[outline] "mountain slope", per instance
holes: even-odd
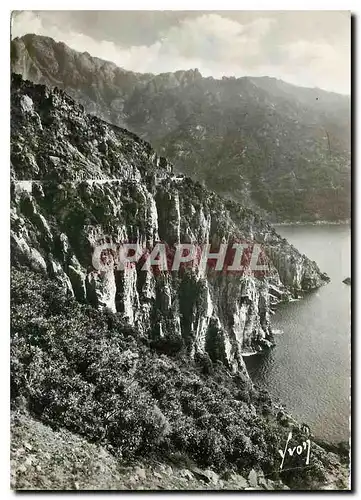
[[[252,211],[234,202],[226,201],[188,178],[176,176],[166,159],[158,157],[150,145],[129,132],[86,114],[81,106],[59,89],[54,91],[13,74],[11,93],[11,231],[12,285],[11,301],[12,371],[11,390],[13,411],[23,416],[13,442],[23,432],[39,438],[45,453],[52,452],[53,432],[26,418],[27,414],[56,431],[68,431],[83,438],[64,434],[86,449],[77,456],[86,459],[91,442],[120,459],[188,457],[201,466],[219,471],[240,471],[247,476],[266,474],[282,488],[279,479],[296,488],[326,486],[347,489],[346,470],[338,458],[312,442],[312,466],[299,470],[303,457],[294,457],[295,470],[279,473],[279,450],[292,429],[295,443],[307,439],[306,430],[270,400],[267,393],[252,386],[242,355],[272,346],[271,310],[281,300],[300,295],[327,282],[317,266],[279,236],[273,228]],[[238,240],[261,244],[269,261],[269,273],[262,275],[225,274],[212,269],[185,268],[177,272],[143,272],[140,264],[125,270],[115,269],[109,252],[109,265],[97,270],[92,259],[96,247],[108,249],[116,242],[136,242],[149,250],[156,243],[231,243]],[[16,455],[15,488],[45,483],[39,470],[27,467],[38,462],[31,452],[34,441]],[[53,460],[50,485],[64,484],[63,474],[83,483],[89,480],[84,472],[68,469],[69,449],[61,446],[61,456]],[[104,481],[112,481],[115,463],[108,458]],[[44,442],[43,435],[49,434],[50,443]]]
[[[13,269],[11,283],[11,370],[12,420],[11,459],[12,487],[16,489],[183,489],[288,489],[284,482],[297,489],[347,489],[347,449],[343,454],[346,464],[342,465],[334,453],[328,453],[312,440],[311,467],[302,467],[279,473],[279,449],[288,433],[292,431],[295,441],[306,439],[303,429],[278,405],[273,404],[266,391],[253,388],[241,374],[232,375],[221,365],[200,360],[193,364],[189,357],[162,353],[148,345],[135,329],[129,328],[115,314],[95,310],[67,297],[59,284],[37,273],[24,269]],[[292,460],[293,465],[303,464],[297,457]],[[339,452],[338,447],[327,447],[331,451]]]
[[[159,158],[148,144],[125,130],[117,128],[89,115],[62,91],[52,92],[44,86],[35,86],[15,75],[12,82],[12,141],[11,156],[13,176],[13,261],[60,277],[79,300],[120,312],[144,333],[149,333],[159,340],[166,334],[185,341],[190,352],[213,350],[216,342],[221,356],[231,368],[244,367],[240,352],[254,349],[272,340],[270,317],[272,302],[315,288],[328,281],[316,265],[301,255],[255,213],[233,202],[226,201],[187,178],[177,178],[165,158]],[[235,240],[261,244],[269,260],[269,271],[263,277],[219,273],[210,269],[191,268],[179,273],[166,272],[154,273],[141,271],[140,261],[134,268],[119,271],[109,268],[105,272],[94,269],[94,253],[98,248],[110,249],[112,244],[136,243],[147,252],[157,243],[162,242],[171,247],[179,243],[210,244],[216,249],[222,243],[231,246]]]
[[[300,88],[272,78],[224,78],[220,80],[202,77],[198,70],[182,71],[158,75],[138,74],[119,68],[114,64],[75,51],[63,44],[46,37],[28,35],[12,41],[12,69],[33,81],[63,88],[78,101],[82,103],[87,111],[117,125],[125,126],[150,142],[160,154],[166,156],[174,163],[176,170],[192,176],[217,192],[267,213],[274,220],[337,220],[350,218],[350,102],[348,97],[316,89]]]

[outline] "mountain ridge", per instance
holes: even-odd
[[[63,88],[82,104],[88,112],[101,117],[107,121],[129,129],[152,143],[159,155],[168,157],[174,164],[176,170],[191,176],[224,196],[244,203],[275,221],[296,220],[313,221],[350,219],[350,101],[347,96],[299,87],[268,77],[225,78],[217,80],[211,77],[203,78],[197,70],[180,71],[155,75],[134,73],[118,67],[113,63],[76,52],[61,42],[35,35],[26,35],[12,41],[12,69],[37,83],[44,83]]]
[[[279,82],[291,89],[304,89],[305,93],[310,92],[321,92],[333,96],[337,96],[342,99],[350,100],[350,94],[346,94],[324,89],[318,87],[300,86],[290,82],[288,82],[279,78],[266,75],[260,76],[244,75],[240,77],[232,76],[226,76],[216,77],[211,75],[206,77],[204,77],[198,68],[193,68],[181,69],[174,71],[166,71],[158,73],[152,72],[139,72],[127,69],[110,60],[101,58],[97,56],[93,56],[87,51],[82,52],[72,48],[60,40],[56,40],[50,36],[40,35],[33,33],[28,33],[24,35],[12,38],[12,42],[18,43],[27,40],[31,44],[33,40],[38,39],[63,46],[67,47],[71,51],[95,60],[112,67],[125,73],[130,73],[139,76],[146,75],[152,78],[159,76],[172,75],[178,74],[182,75],[193,74],[205,79],[218,81],[227,80],[237,80],[246,78],[250,80],[254,79],[255,81],[268,80]]]

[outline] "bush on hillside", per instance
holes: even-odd
[[[97,311],[66,296],[60,286],[39,274],[23,269],[13,269],[11,283],[11,384],[12,406],[19,407],[20,403],[36,418],[56,429],[64,428],[83,436],[89,441],[106,446],[112,453],[129,459],[138,456],[179,453],[190,458],[200,465],[220,469],[232,467],[247,471],[254,467],[269,471],[277,470],[279,463],[278,449],[283,441],[285,432],[277,422],[275,413],[266,391],[255,391],[243,375],[231,376],[223,365],[201,357],[194,363],[184,356],[168,356],[150,345],[146,339],[139,338],[136,331],[123,323],[117,314]]]

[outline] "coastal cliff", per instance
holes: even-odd
[[[234,371],[245,369],[241,354],[270,347],[273,339],[270,315],[277,302],[290,299],[325,283],[328,279],[317,266],[278,235],[273,228],[250,210],[233,202],[226,201],[188,178],[174,175],[170,162],[157,156],[150,145],[129,132],[86,114],[83,109],[61,90],[51,91],[44,86],[32,84],[15,75],[12,81],[12,260],[15,265],[25,265],[56,278],[80,301],[117,312],[142,335],[160,343],[175,342],[185,346],[191,356],[206,353],[215,360],[219,359]],[[92,256],[98,246],[108,247],[111,242],[133,242],[149,249],[161,240],[171,246],[176,243],[211,244],[229,243],[237,239],[259,244],[269,259],[269,272],[263,277],[228,275],[211,270],[186,269],[181,272],[146,273],[135,267],[121,271],[111,268],[105,271],[96,270],[92,265]]]

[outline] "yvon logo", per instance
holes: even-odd
[[[310,457],[310,449],[311,443],[310,439],[307,439],[300,444],[292,447],[289,446],[289,442],[291,441],[292,437],[292,432],[290,431],[287,438],[286,444],[284,450],[280,449],[278,451],[282,459],[280,466],[280,470],[282,470],[284,465],[285,460],[287,453],[289,457],[304,455],[305,459],[305,465],[309,465]]]

